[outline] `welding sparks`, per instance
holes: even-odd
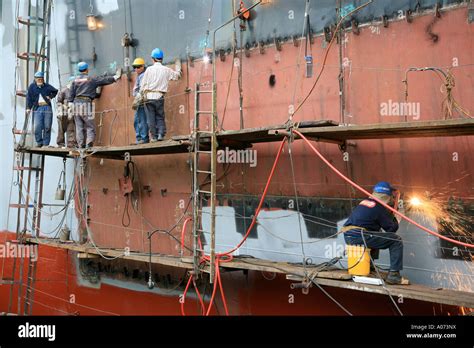
[[[414,212],[418,213],[421,218],[428,223],[433,224],[437,224],[439,229],[446,235],[450,236],[456,239],[464,237],[462,240],[469,241],[473,238],[474,216],[467,207],[460,201],[452,199],[445,200],[438,198],[431,197],[431,198],[422,199],[417,196],[414,196],[408,199],[409,208],[413,209]]]
[[[414,197],[409,200],[411,201],[409,201],[412,206],[417,207],[421,206],[422,205],[422,201],[417,197]]]

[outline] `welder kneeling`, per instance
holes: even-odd
[[[389,249],[390,257],[390,269],[386,279],[387,284],[401,284],[405,285],[409,284],[408,279],[401,277],[400,272],[403,268],[403,243],[401,237],[395,233],[399,227],[398,221],[393,213],[372,198],[367,198],[360,203],[354,210],[344,225],[343,229],[345,241],[348,245],[361,245],[371,249],[371,253],[372,259],[375,259],[380,249]],[[387,182],[379,182],[374,187],[373,196],[386,204],[390,203],[396,190]]]

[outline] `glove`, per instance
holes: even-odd
[[[119,68],[116,72],[116,74],[114,76],[115,81],[118,81],[121,77],[123,73],[122,70],[122,68]]]
[[[61,103],[57,103],[57,117],[60,118],[65,115],[64,110],[65,108],[64,104]]]
[[[74,116],[73,109],[74,111],[74,103],[70,102],[68,104],[67,112],[68,120],[72,120]]]
[[[177,71],[180,75],[182,73],[181,68],[181,61],[178,57],[175,61],[175,67],[176,73]]]

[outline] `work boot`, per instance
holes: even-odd
[[[158,139],[157,138],[153,138],[149,141],[152,143],[154,143],[158,142]]]
[[[158,141],[163,141],[164,139],[164,135],[160,134],[159,133],[157,140]]]
[[[139,145],[147,143],[143,140],[139,140],[137,143]]]
[[[86,149],[89,149],[93,147],[93,142],[91,142],[86,145]]]
[[[387,276],[386,280],[385,280],[387,284],[398,285],[409,285],[410,283],[408,279],[404,278],[401,276],[399,271],[389,271]]]
[[[372,262],[370,262],[370,272],[372,273],[376,273],[376,267],[374,263]]]

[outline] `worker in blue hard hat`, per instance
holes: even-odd
[[[44,73],[41,71],[37,71],[34,76],[34,82],[29,87],[27,93],[27,111],[28,115],[33,109],[33,119],[35,140],[38,147],[49,146],[51,137],[52,119],[52,113],[51,100],[57,95],[58,90],[44,81]]]
[[[72,82],[68,98],[69,103],[74,103],[69,107],[73,109],[74,120],[76,128],[76,137],[77,143],[80,148],[91,148],[94,144],[96,133],[94,120],[95,116],[92,102],[97,96],[96,92],[97,87],[111,84],[116,82],[122,77],[122,70],[119,68],[114,76],[89,76],[89,65],[85,62],[80,62],[77,66],[80,75]]]
[[[58,129],[58,134],[56,140],[58,147],[63,147],[73,148],[77,147],[77,146],[74,117],[73,116],[69,109],[67,100],[72,84],[76,77],[72,76],[68,80],[66,86],[61,89],[58,94],[56,100],[57,111]]]
[[[390,255],[390,268],[385,281],[390,284],[409,284],[409,281],[401,276],[400,272],[403,268],[403,245],[402,238],[396,233],[399,227],[399,222],[392,212],[370,197],[361,201],[359,205],[355,208],[345,223],[343,229],[345,242],[349,245],[357,245],[364,246],[371,249],[371,253],[372,259],[375,259],[380,249],[389,249]],[[378,183],[374,186],[372,195],[385,204],[391,205],[393,200],[393,194],[397,191],[387,182],[383,181]]]
[[[166,128],[164,102],[164,98],[168,90],[169,81],[179,79],[181,75],[181,65],[179,59],[176,60],[174,70],[163,65],[164,54],[161,49],[156,48],[150,53],[154,64],[146,70],[141,81],[140,91],[145,101],[145,109],[151,138],[150,141],[153,142],[162,141],[166,134]]]

